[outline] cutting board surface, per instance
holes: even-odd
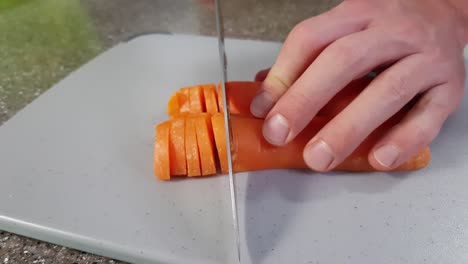
[[[166,119],[166,101],[179,86],[218,82],[220,73],[216,38],[176,35],[146,35],[117,46],[104,53],[63,80],[0,127],[0,229],[5,230],[123,260],[138,263],[234,263],[235,256],[227,176],[163,182],[154,179],[152,166],[154,125]],[[283,170],[238,174],[242,250],[245,263],[468,263],[468,117],[468,106],[464,101],[459,112],[451,117],[432,146],[434,158],[428,168],[411,173],[323,174]],[[280,48],[280,43],[228,39],[226,43],[228,55],[230,80],[251,80],[257,71],[272,64]]]

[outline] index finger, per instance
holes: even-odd
[[[315,59],[326,46],[338,39],[344,36],[360,31],[368,25],[370,19],[362,11],[354,10],[361,7],[346,1],[333,9],[323,14],[306,20],[297,25],[290,33],[285,42],[275,62],[263,83],[260,91],[253,100],[251,106],[251,111],[254,116],[261,117],[265,117],[269,111],[278,100],[292,85]]]

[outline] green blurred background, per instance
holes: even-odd
[[[6,120],[49,87],[78,67],[98,54],[103,48],[101,41],[89,15],[78,0],[0,0],[0,7],[0,124]]]

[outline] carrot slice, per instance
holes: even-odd
[[[204,102],[203,91],[201,86],[194,86],[189,89],[190,107],[189,113],[202,113],[205,111]]]
[[[190,108],[190,104],[189,95],[190,87],[182,87],[184,88],[180,88],[180,89],[177,93],[178,102],[179,110],[180,113],[184,113],[189,112]]]
[[[185,148],[187,167],[187,176],[191,177],[196,176],[201,176],[201,172],[199,150],[197,142],[196,129],[196,121],[193,117],[187,116],[185,120],[186,124],[185,135]]]
[[[202,175],[205,176],[214,174],[217,172],[215,155],[214,144],[213,130],[211,124],[211,115],[207,114],[201,114],[193,117],[196,121],[196,128],[197,140],[200,156],[200,160]]]
[[[211,117],[213,132],[219,160],[220,167],[222,173],[228,173],[227,153],[226,142],[226,133],[224,123],[224,118],[223,114],[219,113],[221,114],[216,114]]]
[[[180,113],[179,97],[179,93],[177,92],[173,94],[169,100],[167,107],[167,112],[170,117],[177,115]]]
[[[169,142],[171,123],[169,120],[160,124],[156,128],[156,132],[154,150],[154,169],[156,177],[162,180],[170,180],[170,161],[169,146]]]
[[[185,118],[177,118],[172,120],[171,124],[170,139],[170,156],[171,164],[170,169],[171,175],[187,175],[187,169],[185,143]]]
[[[209,113],[214,114],[219,112],[218,105],[216,90],[216,86],[213,84],[209,84],[207,85],[203,85],[203,91],[205,102],[206,108],[206,112]]]

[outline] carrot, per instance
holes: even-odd
[[[303,150],[308,141],[331,119],[327,117],[317,117],[291,142],[285,146],[279,147],[270,145],[264,138],[262,134],[262,130],[263,120],[249,117],[235,116],[234,114],[231,118],[232,135],[233,139],[232,146],[233,170],[237,172],[271,169],[304,169],[308,168],[303,159]],[[373,133],[346,159],[334,170],[347,171],[375,171],[368,161],[368,153],[377,141],[388,129],[393,123],[389,123],[379,128]],[[224,122],[221,113],[212,117],[213,128],[221,164],[222,172],[226,174],[227,162],[225,159],[226,147],[222,132],[219,131],[224,131]],[[415,170],[426,166],[430,160],[430,153],[429,148],[425,148],[418,155],[395,170]]]
[[[185,120],[186,124],[185,135],[185,148],[187,167],[187,176],[192,177],[201,175],[200,158],[196,132],[196,126],[195,119],[189,116]]]
[[[196,123],[196,131],[198,147],[200,155],[201,173],[202,176],[212,175],[217,172],[215,154],[213,131],[211,124],[211,115],[207,114],[201,114],[189,118],[194,118]]]
[[[186,175],[187,173],[186,153],[185,146],[185,118],[176,118],[171,121],[170,140],[170,157],[171,165],[170,167],[171,175]]]
[[[178,112],[181,113],[185,113],[190,111],[190,99],[189,92],[191,88],[192,87],[183,87],[175,94],[177,94],[179,110]]]
[[[175,115],[183,113],[213,113],[223,112],[222,91],[220,84],[219,84],[217,89],[215,84],[205,84],[197,86],[184,87],[172,95],[168,103],[167,110],[168,113],[171,118]],[[260,88],[261,82],[238,81],[234,82],[226,82],[226,88],[228,92],[228,101],[231,114],[235,114],[251,116],[250,109],[250,103]]]
[[[200,86],[195,86],[190,88],[189,87],[190,108],[189,112],[192,113],[201,113],[205,112],[205,105],[204,100],[202,87]]]
[[[171,123],[170,121],[166,121],[156,126],[156,133],[154,149],[154,166],[155,176],[162,180],[170,180],[171,173],[170,172],[170,163],[169,146],[169,142]]]
[[[260,82],[238,81],[233,82],[226,82],[226,89],[228,100],[230,113],[233,114],[252,116],[250,110],[250,106],[251,102],[257,93],[260,89],[261,84]],[[218,99],[220,112],[223,112],[222,91],[222,87],[220,83],[218,86]]]
[[[179,97],[179,93],[174,93],[169,100],[167,107],[167,112],[170,117],[172,117],[179,114],[180,112]]]
[[[204,95],[206,112],[209,113],[214,114],[219,112],[218,105],[216,90],[216,88],[214,84],[209,84],[207,85],[202,85],[203,89],[203,93]]]
[[[215,142],[216,147],[217,149],[221,172],[226,173],[228,172],[227,149],[226,146],[226,133],[224,123],[224,116],[221,114],[216,114],[211,117],[213,131]]]
[[[154,166],[156,176],[163,180],[169,180],[172,175],[203,176],[215,174],[217,162],[223,174],[227,172],[227,150],[226,146],[223,114],[218,111],[222,110],[221,87],[210,84],[205,85],[186,87],[182,88],[169,99],[167,110],[171,120],[162,123],[156,127],[155,154]],[[303,159],[303,149],[312,137],[351,102],[365,89],[372,79],[364,78],[352,82],[341,91],[321,109],[319,113],[304,130],[292,142],[282,147],[273,146],[266,142],[262,134],[263,119],[253,118],[250,114],[250,102],[261,85],[255,82],[228,82],[227,89],[231,113],[233,170],[237,172],[270,169],[308,169]],[[402,119],[410,108],[409,104],[367,137],[363,143],[348,157],[337,166],[335,170],[342,171],[377,171],[369,163],[368,156],[375,143],[392,127]],[[411,159],[394,170],[415,170],[427,166],[431,158],[430,148],[426,147]]]

